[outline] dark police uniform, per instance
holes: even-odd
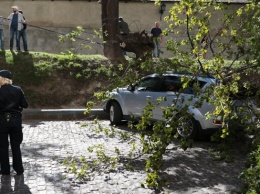
[[[21,154],[20,145],[23,139],[22,126],[22,109],[28,107],[27,101],[21,88],[10,84],[6,84],[1,86],[0,87],[0,154],[1,170],[1,174],[8,175],[10,174],[9,150],[9,144],[8,137],[9,135],[13,159],[13,167],[17,174],[23,174],[24,170],[22,162],[22,158]],[[0,70],[0,77],[11,79],[11,72],[7,70]]]

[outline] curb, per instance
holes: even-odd
[[[109,119],[109,114],[105,113],[103,109],[91,109],[90,113],[86,113],[86,109],[24,109],[22,114],[22,118],[25,120],[73,120],[92,120],[96,118],[103,120],[104,119]]]

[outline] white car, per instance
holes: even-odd
[[[181,107],[188,106],[187,111],[187,115],[179,118],[179,122],[177,130],[180,136],[190,136],[195,139],[197,139],[201,131],[212,131],[221,127],[221,121],[217,119],[211,119],[207,118],[206,113],[214,111],[214,105],[210,104],[205,101],[202,102],[201,106],[197,107],[193,105],[199,100],[199,96],[195,95],[193,84],[196,83],[197,87],[201,89],[202,92],[211,86],[216,86],[216,79],[210,76],[206,77],[197,76],[195,77],[189,74],[171,73],[166,73],[160,76],[156,74],[149,75],[143,78],[137,83],[124,88],[118,88],[108,93],[109,98],[104,102],[103,108],[105,112],[109,113],[111,125],[116,125],[120,124],[122,120],[128,120],[133,117],[137,118],[142,116],[142,111],[150,100],[155,106],[153,112],[152,120],[167,122],[163,117],[163,112],[162,107],[173,106],[173,105]],[[186,78],[194,81],[188,82],[192,85],[183,88],[183,79]],[[164,97],[167,99],[161,101],[158,106],[157,98]]]

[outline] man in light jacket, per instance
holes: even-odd
[[[10,51],[13,51],[13,40],[15,35],[16,37],[16,47],[17,51],[20,51],[20,47],[19,34],[20,32],[23,28],[23,23],[25,22],[21,13],[19,13],[19,9],[18,6],[12,6],[13,11],[14,12],[10,14],[7,19],[9,20],[10,28]]]

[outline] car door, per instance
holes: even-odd
[[[164,120],[163,115],[163,107],[171,106],[177,104],[181,97],[179,91],[181,89],[182,85],[178,76],[168,75],[167,76],[163,76],[162,80],[161,89],[158,93],[153,95],[153,98],[154,100],[164,97],[160,102],[157,100],[157,104],[154,109],[153,114],[153,118],[156,120]]]
[[[156,77],[147,77],[142,80],[136,85],[135,89],[131,94],[127,95],[125,99],[126,109],[128,110],[128,114],[140,117],[142,116],[143,111],[149,100],[154,106],[153,115],[153,119],[156,120],[163,120],[163,114],[162,107],[170,106],[176,99],[178,94],[178,90],[181,86],[182,85],[178,82],[179,78],[175,77],[171,77],[170,79],[163,77],[162,78],[158,76]],[[170,80],[172,82],[171,88],[169,83],[166,82]],[[165,97],[164,100],[163,100],[159,102],[158,99]]]
[[[157,120],[164,120],[163,118],[163,114],[162,107],[172,106],[176,106],[180,108],[184,107],[185,106],[192,106],[197,100],[197,99],[194,95],[193,87],[194,81],[191,81],[184,89],[183,86],[183,81],[181,80],[181,76],[179,76],[167,74],[166,76],[165,74],[162,80],[162,86],[161,93],[158,93],[157,99],[159,97],[165,97],[165,100],[161,101],[159,105],[155,107],[154,112],[154,118]]]
[[[157,96],[161,86],[161,78],[158,76],[147,76],[138,83],[136,85],[134,91],[130,92],[125,98],[125,107],[129,115],[133,115],[139,117],[143,116],[142,115],[143,110],[147,104],[147,101],[150,100],[154,102],[156,96]]]

